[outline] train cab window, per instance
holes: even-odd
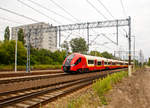
[[[67,59],[72,60],[75,55],[73,54],[70,55],[70,57],[69,55]]]
[[[72,54],[68,56],[66,61],[64,65],[67,66],[69,66],[71,62],[75,55],[76,54]]]
[[[94,64],[94,60],[88,60],[88,64]]]
[[[102,65],[102,62],[100,61],[98,61],[98,65]]]
[[[79,64],[81,62],[81,58],[79,58],[75,63],[75,65]]]

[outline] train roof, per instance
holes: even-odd
[[[117,60],[111,59],[106,59],[108,58],[94,56],[81,54],[79,53],[73,53],[81,56],[83,56],[88,59],[93,60],[97,59],[98,61],[102,61],[102,60],[110,62],[114,62],[125,63],[129,63],[126,61]]]
[[[87,55],[83,55],[88,59],[95,60],[96,59],[102,61],[100,60],[105,60],[103,61],[108,60],[106,58],[94,56]]]

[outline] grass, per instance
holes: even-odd
[[[70,100],[67,106],[67,108],[89,108],[93,107],[91,108],[96,108],[101,105],[106,105],[108,104],[105,95],[108,91],[112,89],[112,86],[118,82],[120,82],[123,78],[128,76],[128,72],[123,71],[121,72],[120,72],[109,75],[106,77],[102,79],[95,80],[92,85],[92,91],[93,91],[92,93],[88,93],[82,96],[77,98],[78,99],[74,99]]]
[[[92,87],[94,91],[99,97],[101,101],[102,104],[107,105],[107,101],[104,95],[106,93],[111,89],[112,89],[112,85],[115,84],[123,79],[123,77],[129,76],[128,75],[128,73],[124,71],[121,72],[112,74],[113,75],[108,75],[108,76],[102,79],[99,79],[95,81],[94,82],[92,86]]]
[[[31,65],[31,70],[40,70],[53,69],[60,69],[61,67],[61,65],[33,65],[32,67]],[[14,71],[15,66],[13,65],[0,65],[0,71]],[[20,71],[25,71],[26,70],[26,66],[17,66],[17,70]]]
[[[68,108],[98,108],[96,107],[100,106],[100,102],[98,101],[100,101],[98,97],[99,96],[95,96],[97,95],[90,92],[87,93],[81,96],[76,99],[70,100],[67,106],[65,107]]]

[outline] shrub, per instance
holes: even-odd
[[[106,97],[105,99],[104,94],[112,88],[112,85],[122,80],[122,78],[127,76],[128,74],[129,73],[122,71],[124,72],[115,73],[111,75],[109,75],[106,77],[102,79],[99,79],[95,81],[94,82],[92,86],[92,87],[95,92],[99,97],[101,101],[102,104],[106,105],[107,104]]]

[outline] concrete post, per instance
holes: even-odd
[[[132,75],[132,65],[128,65],[128,76],[131,77]]]

